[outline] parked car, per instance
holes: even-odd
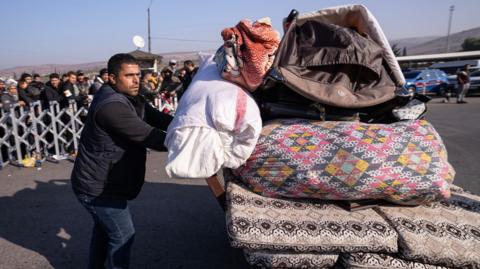
[[[417,70],[405,72],[404,76],[406,80],[404,87],[408,92],[415,92],[427,94],[435,94],[442,95],[446,89],[448,84],[448,77],[446,73],[441,70],[437,69],[426,69],[424,70]]]

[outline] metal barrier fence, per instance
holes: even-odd
[[[34,161],[37,165],[44,161],[48,161],[57,162],[63,159],[73,159],[78,148],[80,137],[88,111],[88,107],[78,107],[76,101],[71,101],[68,107],[61,109],[59,103],[54,101],[49,103],[49,108],[43,109],[40,102],[35,102],[28,108],[21,107],[17,104],[11,107],[9,111],[0,110],[0,169],[10,164],[22,167],[26,166],[26,160]],[[161,111],[167,112],[173,114],[177,106],[177,102],[176,98],[168,99],[157,98],[152,105]]]

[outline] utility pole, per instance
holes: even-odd
[[[447,38],[446,51],[448,54],[450,47],[450,42],[449,44],[450,39],[450,35],[452,19],[453,12],[455,8],[454,4],[453,6],[452,4],[449,9],[449,20],[448,27]]]
[[[151,43],[150,28],[150,6],[147,10],[148,14],[148,52],[151,53]]]

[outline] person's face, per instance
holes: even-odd
[[[73,84],[75,84],[77,80],[77,79],[76,75],[73,74],[68,76],[68,81]]]
[[[187,68],[189,72],[192,72],[194,70],[194,66],[192,65],[186,65],[185,67]]]
[[[22,89],[26,89],[28,87],[28,83],[24,81],[25,82],[22,82],[18,84],[18,88]]]
[[[165,74],[165,78],[170,78],[172,76],[172,72],[168,71],[167,71],[163,74]]]
[[[60,83],[60,79],[58,78],[51,78],[50,81],[51,85],[56,88],[58,88],[58,87]]]
[[[110,81],[120,92],[130,96],[134,96],[138,95],[140,78],[140,69],[138,64],[125,64],[125,63],[121,65],[121,68],[117,76],[113,74],[109,74]]]
[[[30,84],[32,81],[32,77],[26,77],[25,80],[27,84]]]
[[[105,74],[101,75],[101,79],[105,82],[109,81],[108,80],[108,73],[103,73]]]
[[[6,89],[5,88],[5,83],[4,82],[0,82],[0,90]]]
[[[186,75],[186,71],[184,70],[183,70],[179,72],[179,76],[182,77],[184,77]]]
[[[78,77],[77,75],[77,81],[82,82],[84,81],[84,76],[83,75],[79,75]]]
[[[41,77],[35,77],[34,81],[37,82],[42,82],[41,79]]]
[[[13,95],[17,95],[18,91],[17,93],[17,87],[13,85],[14,86],[9,87],[8,91],[10,95],[15,96]]]

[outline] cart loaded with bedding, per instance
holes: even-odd
[[[166,170],[171,177],[206,178],[208,185],[226,213],[226,224],[231,246],[243,249],[247,261],[252,265],[269,268],[480,268],[480,198],[453,185],[455,171],[448,161],[446,149],[441,138],[432,125],[424,118],[428,97],[416,94],[402,95],[403,75],[387,40],[375,17],[363,5],[351,5],[324,9],[304,15],[294,11],[284,20],[284,38],[272,28],[269,18],[256,21],[242,20],[235,26],[222,30],[223,45],[215,55],[200,55],[201,65],[192,83],[183,96],[167,135],[166,145],[169,150]],[[216,176],[223,171],[223,182]]]

